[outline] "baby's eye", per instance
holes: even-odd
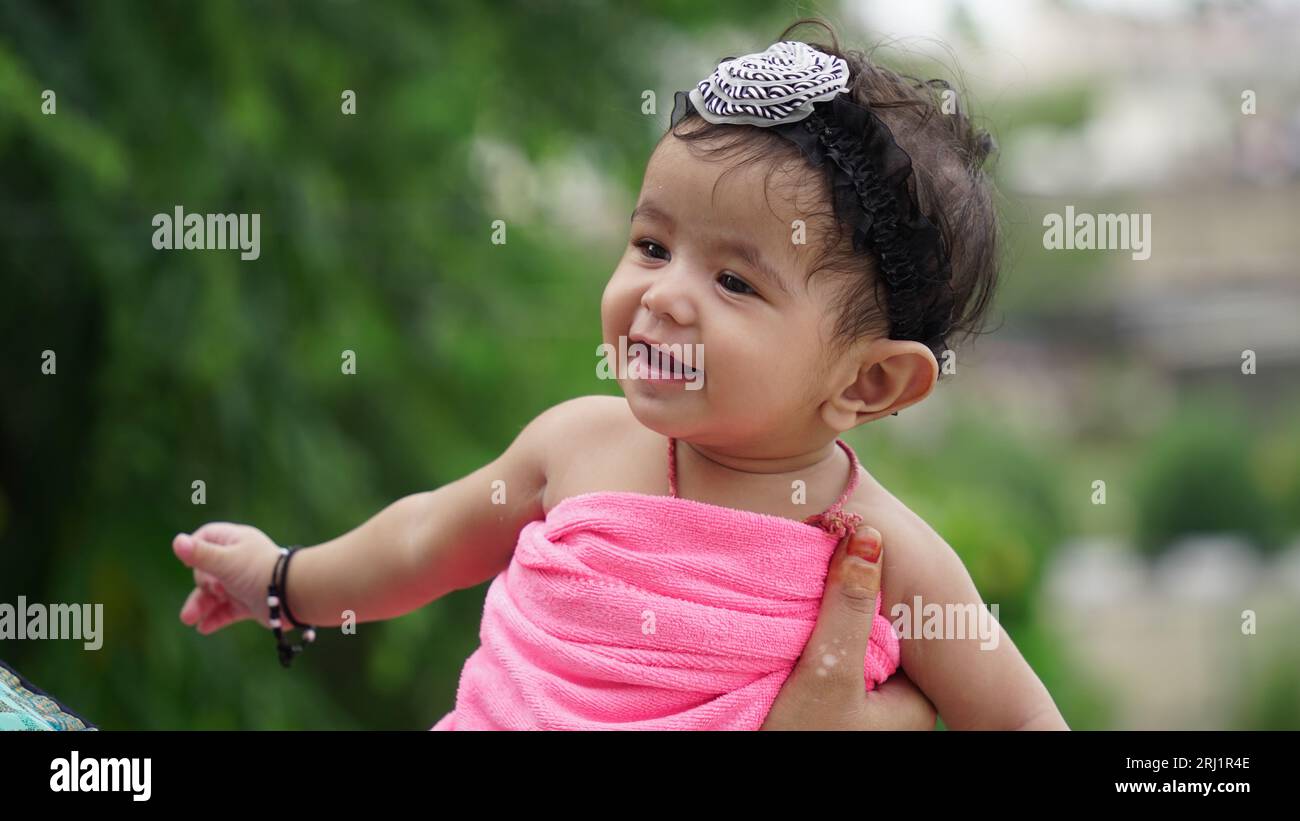
[[[718,281],[725,289],[738,294],[752,294],[756,293],[752,287],[734,275],[729,273],[724,273],[719,277]]]
[[[666,249],[651,240],[643,240],[638,242],[634,243],[636,247],[641,248],[643,255],[647,256],[653,259],[665,259],[653,255],[648,252],[649,247],[657,248],[666,253]]]

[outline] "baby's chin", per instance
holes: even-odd
[[[633,415],[642,425],[664,436],[682,439],[688,439],[708,429],[710,420],[708,405],[703,396],[703,391],[690,391],[679,385],[670,387],[647,385],[643,380],[621,379],[619,383]]]
[[[756,420],[747,414],[742,419],[711,406],[703,395],[704,391],[695,392],[659,393],[638,388],[634,380],[619,380],[633,416],[644,426],[660,435],[711,447],[731,447],[752,436]]]

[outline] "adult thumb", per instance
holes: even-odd
[[[880,585],[883,546],[881,534],[875,528],[865,525],[861,525],[841,540],[831,560],[819,616],[808,644],[808,651],[825,663],[832,655],[836,661],[826,666],[845,671],[848,679],[861,686]]]

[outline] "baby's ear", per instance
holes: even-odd
[[[895,413],[924,399],[933,389],[938,377],[938,363],[928,347],[916,341],[881,339],[872,343],[864,352],[850,378],[823,406],[823,418],[832,429],[842,432],[872,420]]]

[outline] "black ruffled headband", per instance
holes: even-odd
[[[782,41],[759,53],[725,60],[690,92],[676,91],[670,129],[691,112],[710,122],[766,127],[797,144],[814,167],[826,164],[832,169],[835,209],[852,227],[854,250],[875,253],[887,292],[891,338],[921,341],[935,351],[952,327],[951,271],[939,229],[921,212],[907,185],[912,171],[911,157],[896,143],[889,128],[872,111],[852,101],[847,94],[849,77],[847,62],[799,41]],[[921,286],[943,283],[934,300],[948,300],[947,312],[923,310],[915,303]]]

